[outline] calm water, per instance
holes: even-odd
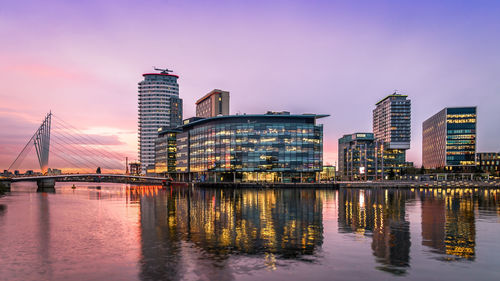
[[[155,187],[138,187],[115,184],[100,184],[100,190],[89,184],[76,183],[77,190],[71,189],[71,183],[57,184],[55,194],[35,193],[36,186],[18,184],[9,195],[0,198],[0,280],[303,280],[500,280],[500,190],[417,189],[409,190],[371,189],[310,190],[306,189],[265,190],[251,189],[238,190],[175,188],[169,192]]]

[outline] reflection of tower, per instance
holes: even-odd
[[[472,260],[475,258],[475,230],[474,205],[472,197],[468,196],[464,196],[456,197],[447,197],[446,208],[446,238],[445,242],[447,254]]]
[[[434,197],[433,195],[427,196],[426,193],[422,193],[421,197],[422,203],[421,201],[422,237],[422,245],[430,247],[434,249],[438,253],[445,253],[445,202],[443,199]]]
[[[141,221],[140,219],[142,257],[140,262],[141,266],[140,278],[144,280],[180,280],[181,263],[180,246],[179,238],[180,234],[175,232],[175,229],[170,229],[171,216],[175,217],[175,213],[171,214],[170,211],[175,212],[169,208],[166,196],[162,196],[159,194],[155,196],[143,195],[140,199],[140,211]]]
[[[339,225],[340,231],[360,233],[372,232],[373,237],[372,246],[373,254],[377,257],[377,261],[384,265],[380,269],[392,272],[396,274],[401,274],[406,271],[400,268],[409,266],[410,237],[409,228],[409,223],[405,217],[405,204],[406,200],[410,199],[411,192],[407,190],[372,189],[368,190],[347,189],[339,189]]]
[[[394,268],[391,266],[401,267],[405,267],[409,266],[409,256],[411,243],[410,240],[409,223],[405,217],[405,203],[411,193],[406,190],[384,190],[385,194],[385,207],[380,209],[378,216],[381,220],[374,231],[372,245],[373,252],[379,262],[385,265],[381,269],[389,271],[397,274],[406,272],[404,270]]]

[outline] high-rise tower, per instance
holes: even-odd
[[[390,174],[401,175],[401,169],[411,164],[406,162],[406,150],[410,148],[411,132],[411,101],[404,95],[393,93],[376,103],[376,107],[373,111],[373,131],[375,139],[381,145],[382,155],[382,174],[387,176]]]
[[[177,82],[179,76],[168,73],[172,70],[164,69],[156,69],[161,73],[147,73],[143,74],[144,80],[138,83],[138,109],[138,124],[139,154],[141,166],[141,171],[144,175],[148,168],[154,168],[155,160],[155,141],[157,137],[159,128],[164,126],[169,127],[174,127],[182,124],[182,99],[179,98],[179,86]]]
[[[373,111],[373,132],[376,139],[383,141],[387,144],[389,149],[401,149],[405,150],[410,148],[411,132],[411,102],[406,95],[402,95],[396,93],[389,95],[377,103],[376,102],[376,107]]]

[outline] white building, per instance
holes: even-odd
[[[179,86],[177,82],[179,76],[167,73],[171,71],[167,69],[154,69],[162,71],[159,73],[149,73],[143,74],[144,80],[138,83],[138,130],[139,152],[139,157],[141,165],[141,173],[145,174],[148,168],[154,168],[155,158],[155,141],[157,137],[159,128],[165,126],[169,127],[181,125],[182,121],[182,99],[179,98]]]

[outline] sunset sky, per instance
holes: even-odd
[[[0,6],[0,170],[6,169],[21,150],[49,111],[88,134],[101,138],[110,147],[132,160],[137,159],[137,84],[142,78],[142,73],[151,72],[153,66],[170,68],[179,76],[180,96],[184,101],[184,119],[195,115],[194,101],[214,88],[231,91],[231,113],[263,113],[269,110],[332,115],[319,121],[324,124],[324,162],[334,164],[337,160],[337,141],[343,134],[372,131],[372,111],[376,102],[397,89],[412,100],[412,142],[407,159],[420,166],[422,122],[446,106],[478,106],[478,151],[500,151],[500,1],[406,1],[402,0],[386,1],[125,1],[43,1],[3,0]]]

